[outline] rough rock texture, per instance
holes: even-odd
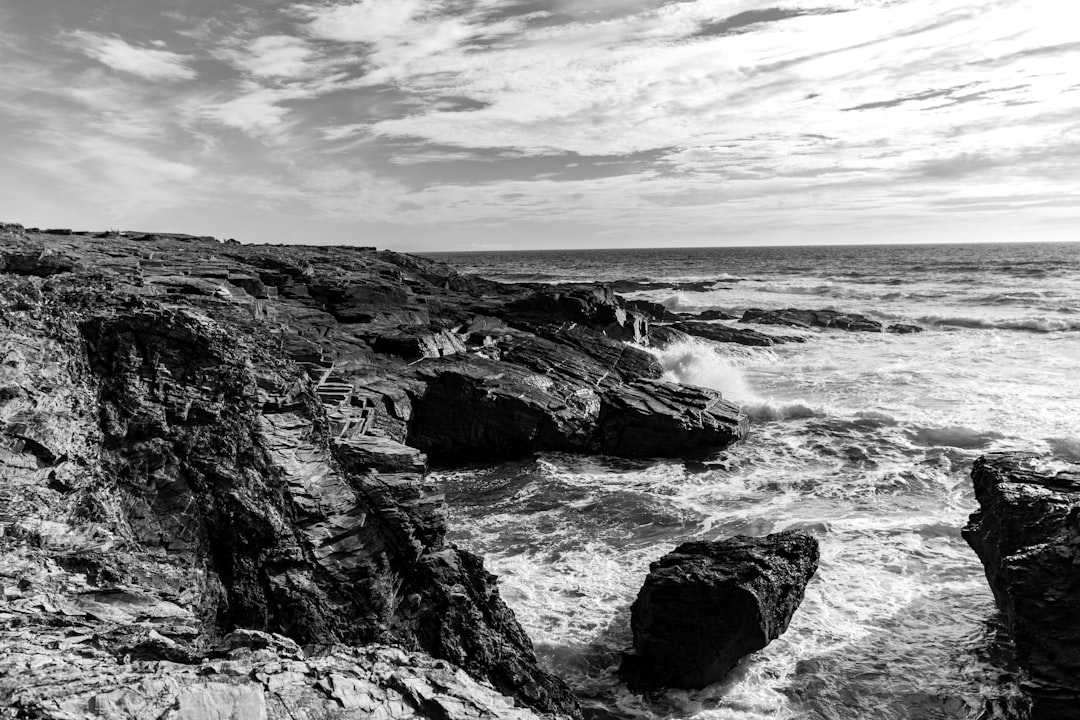
[[[512,701],[473,679],[449,663],[383,645],[361,647],[329,646],[308,654],[287,637],[243,630],[226,636],[210,657],[191,663],[134,653],[118,659],[98,647],[92,635],[75,633],[79,628],[75,626],[9,642],[0,661],[0,703],[19,717],[128,720],[159,718],[179,720],[294,720],[301,717],[313,720],[408,720],[426,718],[445,720],[479,720],[483,718],[539,719],[534,711],[514,706]],[[167,639],[150,631],[148,637],[160,656],[170,646]]]
[[[762,537],[735,536],[721,542],[687,542],[651,565],[649,574],[632,608],[633,649],[625,652],[620,671],[631,687],[648,688],[670,687],[699,688],[719,681],[745,656],[766,646],[787,629],[790,619],[802,600],[805,587],[817,568],[819,555],[817,540],[802,532],[785,532]]]
[[[575,717],[579,706],[564,683],[540,669],[530,643],[478,558],[446,544],[446,510],[440,490],[425,479],[426,451],[441,461],[561,449],[633,455],[717,449],[744,435],[746,418],[715,391],[663,384],[655,358],[621,340],[647,341],[647,323],[606,288],[519,288],[464,276],[437,262],[365,248],[250,247],[176,234],[44,234],[5,224],[0,230],[0,505],[0,662],[34,679],[0,685],[0,698],[39,717],[114,716],[139,702],[110,692],[141,681],[118,669],[143,661],[156,686],[142,694],[188,717],[264,716],[278,712],[262,676],[279,670],[202,671],[229,635],[241,630],[277,634],[299,643],[334,648],[332,670],[377,679],[379,698],[364,712],[338,698],[338,709],[397,717],[393,691],[420,717],[472,717],[422,699],[436,692],[455,698],[481,694],[476,707],[517,706]],[[399,647],[415,663],[443,662],[450,679],[466,672],[475,685],[444,688],[426,674],[406,693],[378,669],[385,658],[360,650],[374,643]],[[315,669],[279,678],[283,687],[331,696],[338,686]],[[4,650],[25,641],[34,647],[16,658]]]
[[[772,335],[749,329],[734,327],[718,323],[704,322],[681,322],[672,324],[672,328],[684,333],[716,342],[727,342],[750,346],[772,346],[778,344],[797,342],[805,342],[805,338],[798,336],[786,336]]]
[[[829,310],[805,310],[788,308],[781,310],[772,310],[750,309],[744,312],[741,322],[808,328],[817,327],[863,332],[881,332],[908,333],[921,332],[923,328],[912,325],[895,325],[885,328],[882,323],[856,313],[845,313]]]
[[[1068,470],[1047,467],[1037,456],[1023,453],[997,453],[978,459],[971,472],[980,509],[972,515],[962,534],[981,559],[1005,625],[1014,642],[1016,659],[1023,672],[1023,686],[1032,699],[1032,717],[1038,720],[1071,720],[1080,717],[1080,469]]]

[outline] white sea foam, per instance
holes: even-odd
[[[735,400],[742,400],[753,396],[741,372],[734,362],[720,354],[714,343],[694,339],[674,343],[662,349],[653,351],[665,372],[664,380],[714,389]]]

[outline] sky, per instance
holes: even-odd
[[[186,232],[255,242],[371,245],[412,251],[725,245],[1080,240],[1080,3],[1056,0],[305,0],[0,0],[0,220],[32,226]]]

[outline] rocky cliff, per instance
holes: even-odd
[[[745,417],[713,391],[664,383],[651,355],[622,341],[648,342],[648,322],[607,291],[593,288],[515,288],[461,275],[433,261],[361,248],[249,247],[182,235],[42,234],[5,224],[0,230],[0,575],[0,705],[28,717],[287,717],[290,705],[302,706],[309,717],[478,717],[580,712],[566,685],[539,668],[528,640],[479,559],[446,543],[444,500],[425,477],[426,453],[439,463],[517,455],[548,449],[632,455],[678,454],[722,447],[745,434]]]
[[[1032,700],[1031,717],[1035,720],[1067,720],[1080,718],[1080,622],[1077,618],[1080,596],[1080,473],[1050,466],[1036,456],[1023,453],[997,453],[980,458],[973,467],[972,477],[980,506],[962,533],[981,558],[1005,626],[1014,643],[1016,659],[1022,671],[1022,686]]]

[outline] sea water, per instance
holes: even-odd
[[[453,542],[482,554],[547,667],[570,682],[592,718],[731,718],[926,719],[978,717],[987,701],[1010,692],[1008,658],[996,633],[994,604],[979,562],[959,532],[976,505],[969,476],[972,461],[985,451],[1033,450],[1058,463],[1080,462],[1080,244],[999,245],[692,249],[462,254],[438,256],[465,271],[509,282],[639,281],[639,289],[625,295],[660,302],[677,311],[809,308],[859,312],[886,323],[920,324],[926,332],[906,335],[758,328],[806,335],[806,343],[753,348],[695,340],[655,351],[670,380],[715,388],[742,405],[752,421],[748,439],[704,461],[623,459],[548,453],[519,461],[439,473],[448,490]],[[820,540],[822,561],[786,634],[742,663],[723,683],[698,691],[628,692],[616,675],[620,651],[630,646],[629,609],[652,562],[685,540],[764,534],[788,529],[802,529]]]

